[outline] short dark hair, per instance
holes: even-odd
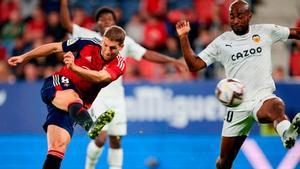
[[[103,14],[112,14],[113,18],[116,23],[117,19],[117,18],[115,13],[113,9],[109,7],[101,7],[97,9],[95,13],[95,20],[98,21],[99,17]]]
[[[109,40],[119,42],[119,44],[124,44],[125,36],[126,38],[126,33],[123,28],[122,28],[118,26],[110,26],[112,27],[108,27],[105,31],[103,36],[109,39]]]

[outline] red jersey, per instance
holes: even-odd
[[[82,67],[82,68],[99,71],[105,69],[111,76],[113,82],[115,80],[125,72],[126,66],[125,58],[119,55],[112,60],[108,62],[104,60],[100,53],[101,53],[101,48],[100,41],[95,38],[91,39],[87,38],[74,38],[64,42],[62,44],[63,51],[66,52],[70,51],[75,52],[75,64]],[[80,97],[83,101],[85,105],[91,105],[92,103],[103,86],[103,84],[94,83],[83,78],[79,76],[64,65],[59,71],[55,73],[66,77],[74,84],[78,93]]]

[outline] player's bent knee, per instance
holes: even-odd
[[[284,112],[285,106],[283,101],[279,98],[274,98],[267,100],[264,104],[264,108],[263,108],[257,113],[257,117],[259,121],[259,122],[264,123],[270,123],[277,119],[285,118]]]
[[[284,113],[285,106],[282,100],[278,99],[274,99],[272,102],[272,104],[271,111],[267,112],[269,117],[274,120],[282,117],[283,118],[285,116]]]
[[[121,138],[118,136],[110,136],[110,147],[116,149],[121,148]]]
[[[106,137],[104,137],[99,136],[95,139],[95,143],[98,147],[102,147],[105,143],[106,141]]]
[[[72,89],[67,89],[69,90],[57,91],[55,96],[52,102],[52,104],[61,109],[65,111],[68,111],[68,106],[70,103],[77,102],[82,102],[82,101],[77,93]]]
[[[277,99],[273,101],[272,108],[278,112],[284,112],[285,106],[282,100],[278,99]]]
[[[68,97],[69,100],[76,100],[80,97],[79,96],[73,89],[67,89],[69,90],[65,90],[65,94],[68,95],[64,97]]]
[[[55,95],[55,98],[68,99],[68,100],[72,99],[76,99],[80,97],[79,96],[73,89],[69,89],[65,90],[57,91]]]

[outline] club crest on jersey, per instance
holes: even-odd
[[[256,34],[255,33],[252,37],[252,40],[257,43],[259,43],[261,40],[260,36]]]
[[[63,76],[61,78],[61,82],[64,87],[69,87],[70,86],[69,82],[70,84],[70,80],[67,78]]]
[[[74,38],[67,40],[67,46],[69,46],[75,43],[79,38]]]

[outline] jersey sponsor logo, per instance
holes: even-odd
[[[73,44],[80,39],[78,38],[74,38],[67,40],[67,46],[69,46]]]
[[[232,55],[231,58],[232,61],[236,61],[240,59],[255,55],[256,54],[260,54],[262,52],[262,48],[260,47],[256,47],[258,48],[253,48],[245,50],[241,51],[243,52],[239,52],[237,53]]]
[[[252,37],[252,40],[257,43],[259,43],[261,40],[260,36],[256,34],[255,33]]]

